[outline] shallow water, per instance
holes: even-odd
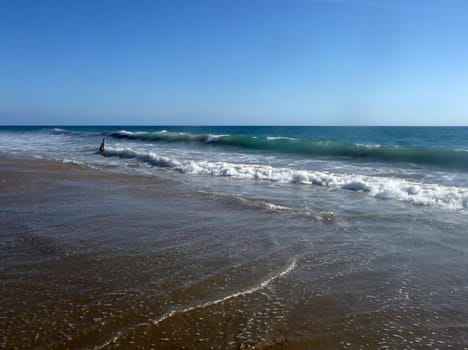
[[[468,261],[467,219],[463,213],[431,207],[413,206],[403,202],[367,198],[373,202],[363,209],[361,192],[341,191],[341,205],[337,205],[335,191],[321,187],[299,187],[291,184],[278,190],[274,183],[249,195],[202,191],[190,181],[170,180],[149,176],[121,175],[68,165],[1,159],[0,223],[2,228],[0,248],[1,300],[0,339],[4,348],[69,348],[240,349],[249,347],[298,349],[315,348],[335,349],[416,348],[465,348],[468,343],[468,278],[466,272]],[[296,194],[295,208],[286,200],[280,202],[282,190]],[[259,196],[269,191],[278,197]],[[315,197],[318,201],[306,207]]]

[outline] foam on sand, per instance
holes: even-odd
[[[218,299],[206,302],[202,304],[196,305],[182,309],[173,310],[163,315],[157,319],[150,321],[146,323],[136,325],[135,328],[142,326],[153,325],[157,325],[177,314],[187,313],[197,309],[201,309],[225,302],[225,301],[242,296],[252,294],[260,290],[265,288],[275,280],[280,278],[284,276],[293,270],[296,266],[296,259],[294,259],[286,268],[262,281],[258,284],[248,289],[243,290],[226,296]],[[114,343],[122,336],[122,332],[118,330],[112,338],[108,340],[104,343],[94,347],[94,350],[102,349]]]

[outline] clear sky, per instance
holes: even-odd
[[[208,124],[405,125],[468,125],[468,0],[111,0],[0,0],[0,124]]]

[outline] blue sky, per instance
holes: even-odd
[[[165,0],[158,1],[80,0],[34,1],[0,0],[0,124],[217,124],[394,125],[468,125],[468,0],[457,0]]]

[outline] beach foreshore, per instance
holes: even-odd
[[[93,169],[85,166],[48,161],[0,157],[0,222],[2,229],[0,240],[1,270],[0,298],[2,311],[0,346],[7,349],[54,348],[148,348],[237,348],[242,344],[269,344],[262,332],[249,331],[240,337],[239,333],[246,325],[245,307],[236,303],[244,296],[258,295],[255,300],[266,298],[259,292],[291,270],[295,262],[277,249],[265,233],[246,232],[238,218],[242,216],[246,222],[260,219],[230,200],[204,193],[190,192],[181,184],[155,177],[128,175]],[[229,313],[228,307],[240,311]]]
[[[138,176],[43,160],[16,159],[2,155],[0,159],[0,328],[0,349],[126,349],[130,348],[151,349],[325,349],[348,348],[365,349],[386,348],[463,348],[468,342],[466,283],[466,237],[460,234],[444,235],[445,225],[412,216],[360,216],[321,220],[319,216],[267,205],[258,198],[252,199],[193,190],[189,185],[155,176]],[[451,222],[452,232],[463,232],[463,222]],[[404,231],[413,220],[419,220],[418,230]]]
[[[109,310],[108,298],[131,288],[128,284],[134,272],[127,263],[132,261],[127,256],[136,245],[141,244],[135,236],[139,233],[138,218],[150,215],[152,220],[159,220],[157,206],[151,213],[145,212],[138,197],[151,195],[156,200],[161,200],[171,194],[158,192],[168,183],[156,178],[138,177],[96,170],[85,166],[40,160],[18,159],[2,156],[0,160],[0,225],[1,229],[0,246],[0,294],[1,304],[0,349],[48,347],[52,348],[94,346],[109,335],[100,330],[109,320],[103,315],[110,314],[118,315],[122,310]],[[141,227],[148,223],[141,219]]]

